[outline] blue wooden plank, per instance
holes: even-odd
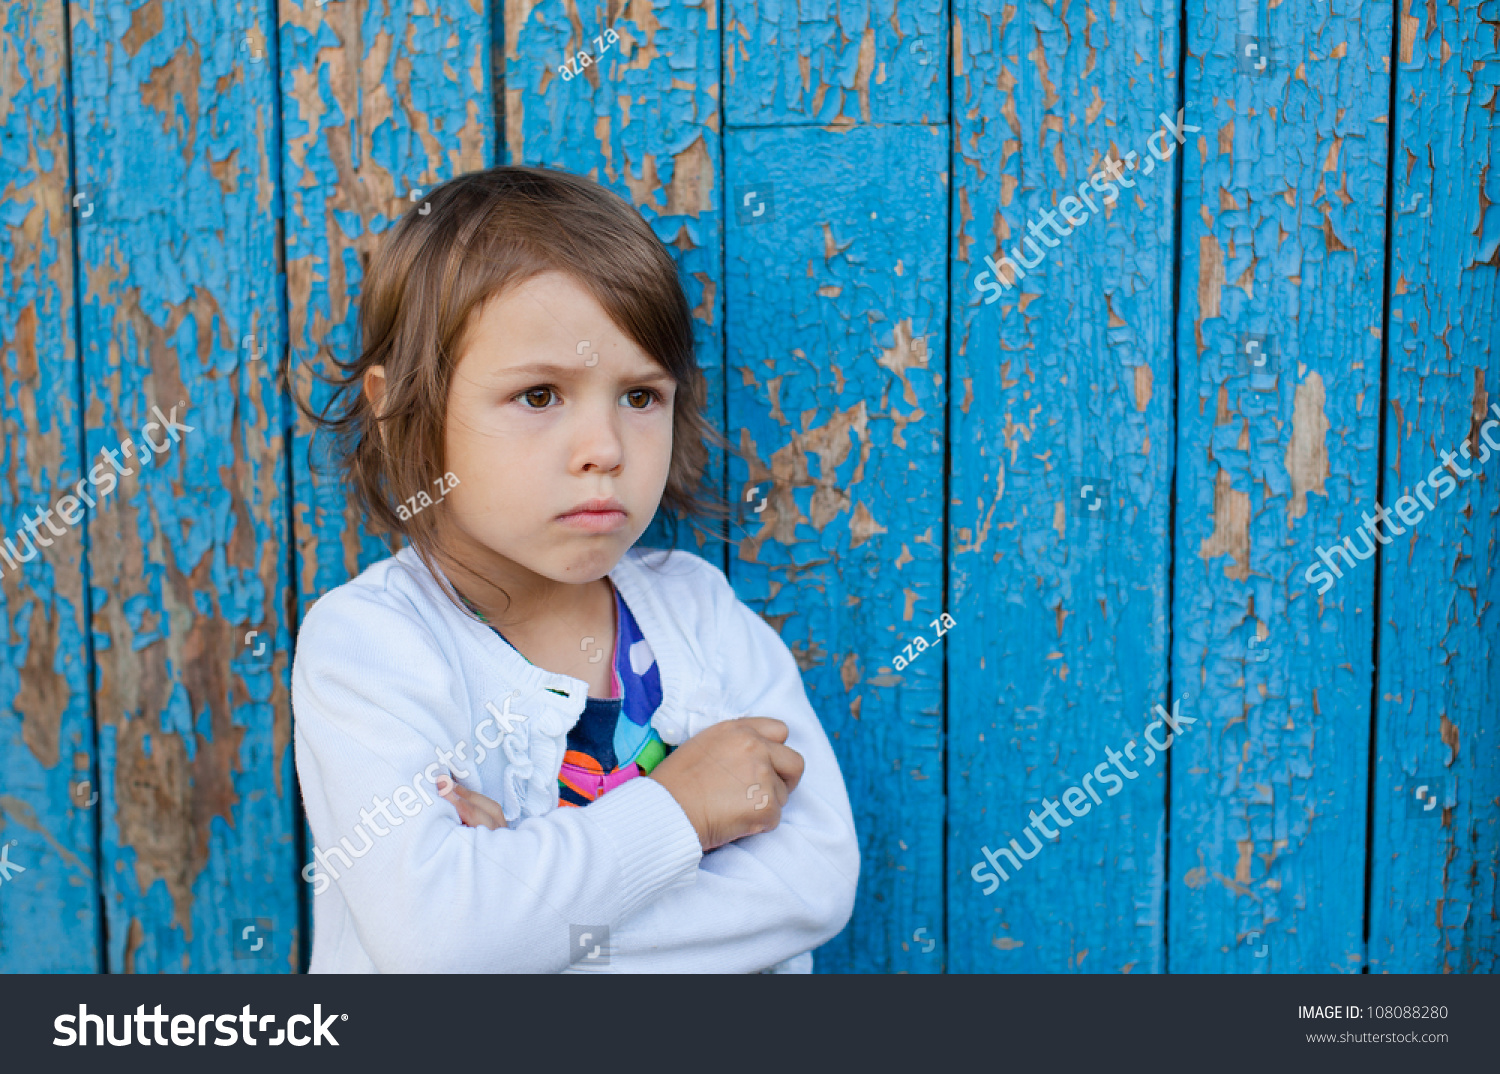
[[[92,197],[96,210],[78,236],[88,459],[108,471],[99,453],[112,452],[118,487],[100,502],[90,533],[103,817],[101,855],[109,929],[108,967],[115,971],[284,972],[296,966],[299,946],[289,710],[282,395],[273,372],[285,336],[277,260],[278,178],[274,32],[265,6],[148,0],[137,4],[74,4],[72,10],[75,125],[80,190]],[[260,957],[241,958],[261,938]],[[243,929],[258,922],[242,951]]]
[[[1484,21],[1478,0],[1455,5],[1411,6],[1402,13],[1398,58],[1392,256],[1389,304],[1383,503],[1394,507],[1402,494],[1415,497],[1405,507],[1416,521],[1382,549],[1369,946],[1371,972],[1495,972],[1500,951],[1496,867],[1500,846],[1495,807],[1500,794],[1500,500],[1500,404],[1500,319],[1496,318],[1500,239],[1500,174],[1493,168],[1500,142],[1493,125],[1500,94],[1496,22]],[[1466,441],[1471,461],[1456,453],[1448,479],[1429,480]]]
[[[0,847],[0,972],[94,972],[100,963],[94,821],[98,806],[89,690],[84,579],[84,525],[69,503],[61,537],[44,525],[33,538],[25,522],[35,525],[86,472],[80,465],[79,361],[75,331],[74,222],[89,227],[93,204],[85,197],[73,216],[67,110],[67,30],[61,0],[34,0],[0,8],[0,218],[0,361],[4,480],[0,485],[0,514],[6,550],[0,573]]]
[[[636,207],[672,253],[693,312],[698,361],[706,376],[709,421],[717,426],[723,413],[722,306],[723,185],[718,93],[720,79],[716,5],[675,2],[630,7],[609,24],[599,8],[590,12],[556,0],[533,4],[514,0],[506,6],[506,161],[555,168],[591,177]],[[649,547],[683,547],[724,566],[726,547],[701,529],[673,527],[660,515],[640,540]],[[716,491],[723,483],[723,452],[712,450],[705,482]]]
[[[941,495],[946,395],[941,342],[947,277],[943,239],[948,197],[945,130],[939,126],[861,126],[843,134],[809,128],[729,132],[725,139],[728,187],[754,195],[729,222],[726,249],[728,416],[741,457],[730,462],[732,499],[752,494],[765,501],[731,563],[730,577],[741,597],[777,628],[796,656],[811,700],[832,740],[850,793],[864,863],[853,921],[816,955],[822,971],[939,970],[942,954],[942,652],[931,653],[897,673],[892,658],[918,635],[936,636],[929,623],[943,612]]]
[[[1362,564],[1324,594],[1305,574],[1322,547],[1349,533],[1378,492],[1380,349],[1391,9],[1344,0],[1316,6],[1289,4],[1227,20],[1217,4],[1189,4],[1185,112],[1203,130],[1184,146],[1178,397],[1179,442],[1174,573],[1173,681],[1199,721],[1173,750],[1169,946],[1172,972],[1358,972],[1364,963],[1363,908],[1375,565]]]
[[[1167,556],[1173,446],[1171,341],[1174,161],[1156,162],[1147,145],[1163,114],[1176,115],[1177,5],[1156,2],[1128,9],[1097,3],[1058,8],[978,0],[955,5],[954,117],[953,372],[950,602],[959,625],[950,643],[948,900],[954,969],[961,972],[1149,972],[1162,970],[1165,762],[1145,766],[1141,737],[1152,706],[1166,698]],[[1089,784],[1133,738],[1132,778]],[[1074,785],[1076,814],[1049,823],[1048,813]],[[1104,169],[1129,154],[1132,167],[1111,185]],[[1061,209],[1073,216],[1051,232],[1043,214]],[[1011,276],[1016,254],[1033,266]],[[987,848],[1006,875],[987,863]]]
[[[729,126],[818,124],[839,127],[863,123],[944,123],[947,119],[947,87],[943,75],[949,53],[945,0],[877,0],[873,3],[792,3],[775,0],[730,0],[725,6],[724,60],[725,110]]]
[[[501,38],[496,9],[485,0],[418,1],[380,5],[305,0],[280,5],[282,133],[281,170],[287,198],[284,245],[292,390],[320,412],[332,395],[324,379],[337,373],[335,360],[348,362],[359,354],[358,301],[366,267],[386,230],[439,182],[496,163],[496,108],[503,89],[492,76]],[[315,600],[391,550],[364,522],[341,478],[328,436],[315,436],[313,423],[299,412],[292,430],[291,488],[297,562],[297,620]],[[303,819],[304,845],[314,843]]]
[[[321,411],[332,393],[319,377],[334,374],[333,359],[348,361],[359,354],[357,304],[366,265],[379,246],[383,231],[441,181],[496,163],[490,6],[482,0],[413,0],[377,5],[307,1],[281,4],[282,174],[286,190],[285,255],[293,390]],[[297,591],[299,620],[312,601],[390,552],[385,543],[365,525],[338,473],[326,434],[313,439],[313,423],[299,414],[293,438],[293,476],[298,567]]]

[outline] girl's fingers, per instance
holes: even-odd
[[[788,735],[788,726],[782,721],[776,718],[747,716],[738,718],[763,737],[775,743],[784,743]]]
[[[769,743],[769,759],[778,776],[785,782],[788,791],[795,789],[801,779],[805,766],[805,759],[794,750],[780,743]]]
[[[478,819],[478,824],[492,830],[505,826],[503,814],[497,806],[492,808],[479,807],[475,812]]]
[[[445,773],[440,773],[436,781],[438,795],[455,806],[461,822],[467,826],[481,826],[493,830],[506,825],[504,814],[498,803],[484,795],[455,782]]]
[[[504,826],[505,822],[503,812],[497,802],[481,793],[455,783],[451,787],[452,794],[443,796],[453,802],[459,811],[460,819],[468,826],[483,826],[491,830]]]

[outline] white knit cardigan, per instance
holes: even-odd
[[[300,629],[293,672],[294,754],[314,846],[302,878],[315,884],[312,972],[791,972],[811,970],[810,950],[837,934],[851,914],[860,862],[850,806],[836,757],[806,695],[795,661],[779,635],[736,597],[722,572],[692,553],[630,550],[610,573],[658,662],[664,699],[651,722],[665,742],[676,745],[720,720],[746,715],[780,718],[807,766],[775,829],[704,853],[685,814],[662,785],[647,777],[630,780],[583,808],[558,808],[558,779],[568,732],[584,709],[587,683],[532,665],[484,624],[459,610],[409,547],[317,600]],[[466,827],[430,783],[442,770],[501,803],[508,828]],[[464,742],[466,760],[439,756]]]

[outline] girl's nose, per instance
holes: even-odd
[[[609,472],[618,468],[623,462],[623,441],[614,414],[604,415],[583,415],[580,420],[579,440],[577,445],[575,458],[579,469],[584,472]]]

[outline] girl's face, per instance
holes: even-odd
[[[586,584],[605,575],[648,527],[664,492],[672,455],[675,379],[616,326],[587,290],[564,273],[546,272],[491,298],[478,312],[452,378],[444,434],[448,469],[460,482],[446,495],[444,527],[455,538],[449,546],[464,560],[485,549],[533,573],[558,582]]]

